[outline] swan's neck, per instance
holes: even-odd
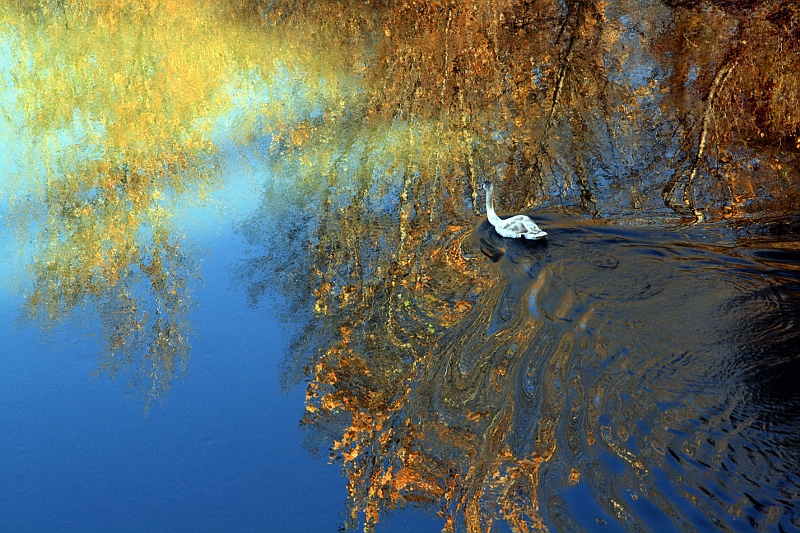
[[[489,187],[486,193],[486,207],[487,215],[489,222],[495,225],[501,221],[501,220],[496,213],[493,206],[494,200],[494,191],[493,187]]]

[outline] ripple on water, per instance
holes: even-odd
[[[509,367],[518,374],[507,400],[513,413],[506,443],[519,460],[544,460],[537,489],[543,522],[558,532],[597,528],[602,520],[605,530],[737,530],[755,528],[786,531],[799,528],[800,470],[800,286],[796,273],[800,253],[782,250],[741,250],[734,241],[684,237],[664,230],[583,225],[576,228],[551,217],[548,242],[530,248],[524,243],[484,236],[481,245],[498,272],[499,286],[482,303],[492,308],[493,335],[516,336],[521,341]]]

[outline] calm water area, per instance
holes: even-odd
[[[259,310],[247,304],[243,290],[232,283],[231,268],[243,252],[242,239],[232,232],[232,224],[212,212],[197,210],[186,221],[193,231],[185,236],[197,249],[202,265],[190,312],[192,349],[189,373],[172,388],[164,402],[144,413],[141,397],[132,391],[125,375],[117,380],[93,376],[102,350],[98,314],[89,306],[66,322],[53,325],[27,320],[20,295],[5,290],[2,295],[0,382],[0,532],[104,532],[335,531],[344,522],[346,487],[338,468],[303,448],[304,433],[298,425],[303,412],[303,387],[283,391],[277,370],[293,328],[277,318],[284,303],[278,298],[265,301]],[[435,529],[432,519],[412,514],[386,522],[389,531],[418,531],[420,525]],[[11,264],[3,263],[3,282],[10,283]]]

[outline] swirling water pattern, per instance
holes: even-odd
[[[439,344],[420,380],[414,413],[461,435],[462,498],[457,506],[468,531],[491,530],[494,519],[508,522],[516,530],[589,531],[605,525],[604,531],[749,531],[755,529],[790,532],[800,527],[800,390],[795,385],[800,372],[800,275],[797,248],[776,249],[751,243],[747,246],[715,230],[675,231],[569,222],[555,216],[543,221],[550,236],[546,244],[499,238],[486,222],[475,231],[472,246],[482,249],[498,279],[468,315]]]

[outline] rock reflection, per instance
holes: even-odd
[[[712,227],[680,231],[573,221],[560,215],[539,215],[551,238],[545,243],[501,239],[486,222],[474,230],[466,227],[415,241],[401,256],[383,241],[392,226],[376,224],[380,216],[352,205],[342,224],[341,251],[317,254],[313,264],[316,311],[287,364],[291,374],[308,379],[305,424],[313,430],[310,446],[328,448],[347,476],[351,520],[372,529],[384,511],[410,505],[424,506],[440,514],[445,531],[495,531],[503,522],[514,531],[582,531],[604,524],[623,530],[730,530],[756,528],[786,532],[800,526],[800,455],[798,445],[800,395],[791,383],[798,378],[800,281],[792,256],[798,243],[783,242],[784,250],[739,242],[729,229]]]

